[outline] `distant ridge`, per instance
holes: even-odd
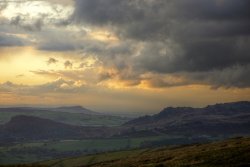
[[[164,109],[159,113],[151,116],[144,116],[128,121],[122,125],[116,127],[92,126],[82,126],[70,125],[64,122],[41,118],[34,116],[21,115],[15,116],[8,122],[0,126],[0,141],[6,140],[7,141],[12,140],[16,141],[25,140],[65,139],[103,138],[112,137],[139,137],[163,135],[176,136],[185,136],[185,138],[206,136],[206,138],[238,136],[250,135],[250,102],[236,102],[232,103],[228,103],[211,105],[203,108],[181,107],[168,107]],[[80,106],[72,106],[68,107],[62,107],[56,108],[56,116],[59,120],[68,118],[66,117],[61,117],[66,113],[60,113],[59,110],[63,112],[80,111],[84,110],[84,108]],[[95,119],[98,121],[106,119],[105,115]],[[73,114],[78,118],[80,114]],[[83,117],[82,122],[86,120],[86,117]],[[38,112],[38,115],[44,112]],[[113,117],[107,117],[108,120]],[[91,119],[94,116],[90,116]]]
[[[145,116],[134,119],[124,124],[124,126],[128,127],[132,127],[138,130],[148,130],[153,129],[165,133],[198,134],[217,134],[215,135],[224,134],[250,134],[250,102],[246,101],[237,102],[220,104],[210,105],[203,108],[181,107],[168,107],[164,109],[159,113],[151,116]]]
[[[92,111],[81,106],[60,106],[62,107],[51,108],[41,107],[35,108],[37,107],[6,107],[0,108],[0,113],[1,111],[16,112],[24,112],[22,111],[29,112],[29,111],[33,112],[34,110],[39,111],[55,111],[62,112],[75,113],[79,113],[91,115],[104,115],[104,114]]]
[[[13,116],[22,115],[33,116],[48,119],[67,124],[83,126],[117,126],[121,125],[129,120],[130,120],[130,118],[115,116],[103,113],[99,113],[88,109],[81,106],[61,106],[63,107],[46,108],[24,107],[18,107],[0,108],[0,124],[4,124],[8,122]]]
[[[60,106],[62,107],[52,108],[52,110],[57,111],[63,112],[76,113],[80,113],[92,115],[105,115],[97,112],[92,111],[81,106]]]

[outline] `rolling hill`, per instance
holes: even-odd
[[[58,140],[90,138],[105,138],[111,136],[114,131],[114,127],[111,131],[109,127],[87,127],[70,125],[58,122],[52,120],[35,117],[31,116],[19,115],[12,118],[9,122],[5,124],[0,126],[0,143],[5,143],[13,141],[14,142],[26,141],[47,140],[53,140],[57,139]]]
[[[180,142],[183,143],[188,143],[196,141],[196,138],[210,139],[215,137],[224,138],[235,136],[241,136],[250,135],[250,102],[236,102],[238,103],[217,104],[212,106],[208,106],[204,108],[179,107],[177,108],[169,107],[157,114],[150,116],[141,117],[131,120],[120,126],[115,127],[95,126],[81,126],[64,123],[66,121],[57,121],[50,119],[34,116],[25,115],[12,117],[10,121],[1,126],[1,130],[0,139],[4,139],[8,138],[17,141],[25,139],[26,140],[63,139],[72,139],[99,138],[116,137],[120,138],[125,137],[138,137],[161,136],[180,136],[184,139],[191,139],[187,142]],[[23,113],[23,111],[15,111],[14,113],[18,112]],[[57,113],[59,118],[62,115]],[[69,114],[79,114],[77,113],[66,113]],[[35,111],[31,110],[32,114]],[[36,131],[40,133],[35,134]],[[64,114],[65,112],[59,112]]]
[[[63,157],[80,155],[98,153],[109,151],[137,148],[152,148],[162,146],[180,145],[184,144],[203,143],[216,140],[220,140],[231,137],[238,136],[250,136],[250,102],[237,102],[235,103],[218,104],[202,108],[180,107],[175,108],[171,107],[166,108],[159,113],[151,116],[140,117],[129,121],[119,126],[92,126],[96,124],[89,126],[82,126],[65,123],[64,116],[69,116],[72,122],[72,116],[77,117],[80,113],[72,113],[71,108],[66,108],[62,107],[60,111],[37,110],[24,108],[10,109],[1,112],[8,112],[9,116],[13,114],[9,121],[0,126],[0,163],[6,164],[13,163],[24,163]],[[92,115],[95,121],[98,116],[101,119],[104,115]],[[55,118],[62,119],[59,123]],[[42,116],[49,117],[54,119],[43,118]],[[78,121],[85,122],[78,117]],[[76,106],[75,109],[82,109]],[[92,116],[85,113],[84,115]]]
[[[121,117],[117,116],[107,115],[95,112],[87,109],[80,106],[66,106],[68,107],[47,108],[43,108],[21,107],[0,108],[0,124],[4,124],[11,120],[11,116],[12,117],[19,115],[22,115],[31,116],[54,120],[54,121],[63,123],[68,124],[80,126],[118,126],[126,122],[132,118]]]

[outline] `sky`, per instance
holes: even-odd
[[[117,0],[0,0],[0,105],[60,106],[65,105],[79,105],[101,112],[128,112],[155,113],[168,106],[185,106],[202,107],[210,104],[237,101],[250,101],[250,0]]]

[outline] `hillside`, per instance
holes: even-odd
[[[62,166],[67,167],[81,166],[98,167],[142,167],[146,167],[185,166],[195,166],[199,167],[218,166],[224,167],[229,166],[246,166],[250,165],[250,138],[235,138],[229,140],[205,144],[199,144],[186,146],[170,147],[165,147],[154,149],[133,150],[129,151],[114,152],[94,155],[72,158],[54,160],[42,162],[34,165],[38,165],[58,167]]]
[[[60,140],[69,139],[93,138],[97,138],[101,137],[104,138],[111,135],[113,132],[109,128],[101,127],[89,127],[75,126],[62,123],[47,119],[36,117],[30,116],[21,115],[13,117],[7,124],[0,126],[0,142],[21,141],[47,140],[60,139]]]
[[[42,118],[49,119],[59,122],[73,125],[84,126],[118,126],[130,120],[129,118],[116,116],[108,115],[106,115],[92,111],[89,110],[80,106],[67,106],[69,107],[47,108],[40,108],[22,107],[0,108],[0,124],[4,124],[10,121],[11,117],[17,116],[18,115],[22,115],[38,117]]]
[[[168,107],[156,115],[140,117],[127,122],[121,126],[114,127],[98,126],[81,126],[65,123],[64,119],[62,118],[63,114],[80,114],[78,113],[57,112],[57,117],[63,119],[60,121],[56,121],[53,119],[41,118],[43,117],[25,115],[21,116],[15,116],[8,122],[2,125],[0,129],[2,132],[0,135],[0,141],[7,141],[37,140],[52,139],[75,139],[98,138],[105,138],[109,137],[122,138],[158,136],[168,136],[169,140],[163,140],[156,143],[145,143],[145,146],[151,146],[169,144],[181,144],[207,141],[217,139],[221,139],[236,136],[243,136],[250,135],[250,102],[235,102],[237,103],[217,104],[212,106],[208,106],[204,108],[178,107],[179,108]],[[23,113],[24,108],[18,110],[21,111],[12,111],[16,114],[17,112]],[[173,139],[179,138],[174,143],[172,139]],[[25,113],[29,112],[33,113],[35,112],[32,110]],[[39,111],[39,113],[43,113],[45,111]],[[95,115],[94,118],[101,115]],[[81,109],[77,105],[76,108]]]
[[[15,115],[7,122],[0,126],[0,164],[7,164],[30,163],[40,160],[45,160],[57,158],[61,158],[112,151],[145,148],[153,148],[163,146],[181,145],[185,144],[204,143],[212,141],[221,140],[232,137],[239,136],[250,136],[250,117],[249,102],[238,102],[236,103],[218,104],[202,108],[180,107],[176,108],[170,107],[155,115],[142,117],[129,121],[121,126],[110,127],[104,126],[81,126],[60,122],[50,119],[28,115]],[[15,113],[47,113],[52,113],[59,118],[65,114],[74,115],[80,113],[73,113],[62,111],[40,111],[28,110],[25,108],[18,108],[18,111],[11,110],[8,114]],[[94,115],[95,118],[100,115]]]
[[[205,108],[178,107],[176,108],[170,107],[163,109],[160,113],[150,116],[146,116],[131,120],[124,124],[125,127],[130,127],[134,130],[138,131],[143,130],[152,131],[160,133],[174,134],[197,135],[220,135],[243,134],[250,134],[250,102],[236,102],[234,103],[218,104],[205,107]]]

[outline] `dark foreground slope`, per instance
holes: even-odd
[[[170,148],[165,147],[154,149],[135,150],[118,152],[113,152],[109,153],[86,156],[73,158],[53,160],[39,163],[32,165],[50,166],[57,167],[61,166],[68,167],[78,166],[101,167],[142,167],[146,167],[183,166],[193,166],[200,167],[217,166],[230,167],[250,166],[250,138],[234,138],[234,139],[206,144],[201,144],[186,146],[174,147]]]

